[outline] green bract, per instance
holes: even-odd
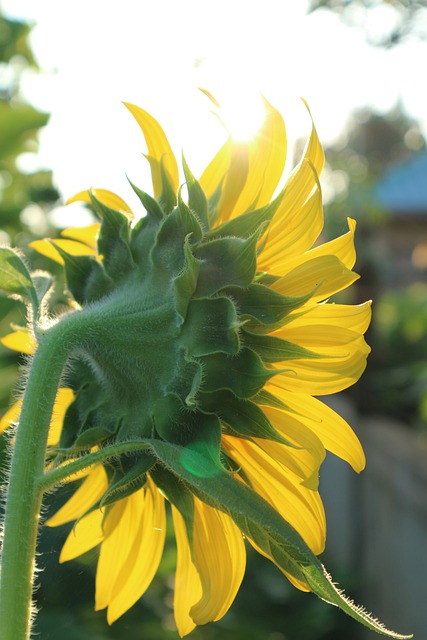
[[[271,325],[283,322],[287,315],[306,301],[308,297],[290,298],[262,285],[262,274],[256,274],[257,244],[268,220],[281,200],[252,214],[251,235],[244,226],[240,236],[238,225],[223,224],[210,231],[206,214],[207,204],[200,186],[185,167],[189,180],[190,204],[195,200],[202,213],[196,213],[179,197],[173,208],[170,195],[167,207],[155,201],[147,194],[135,189],[147,209],[147,215],[133,227],[125,215],[109,208],[92,196],[93,207],[102,220],[98,241],[99,257],[72,256],[59,249],[64,262],[68,288],[90,320],[90,331],[81,336],[67,372],[67,383],[77,396],[65,415],[60,446],[69,453],[95,446],[151,438],[198,450],[201,446],[220,469],[227,462],[220,452],[221,430],[244,438],[259,437],[285,442],[252,399],[277,371],[266,368],[266,363],[301,357],[315,357],[314,353],[281,339],[262,335]],[[112,486],[104,500],[117,499],[145,482],[145,474],[155,462],[155,457],[145,454],[112,462]],[[250,332],[245,328],[250,320]]]

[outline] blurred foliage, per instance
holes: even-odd
[[[49,116],[26,103],[21,94],[20,87],[22,78],[29,69],[37,71],[37,66],[29,44],[30,26],[24,22],[12,19],[0,13],[0,242],[10,243],[17,246],[24,246],[33,237],[34,223],[38,224],[43,233],[48,231],[49,226],[46,214],[49,207],[58,199],[59,195],[53,184],[51,171],[47,170],[25,171],[20,168],[20,161],[24,154],[36,154],[38,147],[37,141],[39,130],[48,123]],[[21,361],[16,354],[0,346],[0,410],[5,408],[10,400],[10,389],[14,387],[18,372],[18,365]],[[10,323],[25,324],[25,310],[21,304],[0,296],[0,337],[10,332]]]
[[[410,38],[427,39],[427,0],[309,0],[309,13],[322,9],[328,9],[338,14],[344,23],[360,29],[369,43],[373,45],[389,48],[401,43]]]
[[[427,428],[427,283],[419,282],[411,285],[404,291],[384,293],[376,303],[371,332],[371,343],[374,347],[368,370],[361,382],[360,389],[364,399],[363,409],[372,413],[387,414],[407,425]]]
[[[322,177],[325,183],[324,193],[326,206],[326,233],[328,237],[334,237],[345,229],[345,220],[349,215],[357,218],[359,225],[368,226],[382,224],[388,214],[378,205],[373,192],[378,180],[390,166],[405,159],[415,152],[427,149],[426,141],[419,125],[415,120],[407,115],[400,103],[383,115],[367,108],[357,109],[349,117],[346,127],[334,144],[325,147],[326,161],[325,171]],[[363,245],[357,248],[363,253]]]
[[[9,238],[14,243],[19,241],[19,234],[26,229],[19,214],[31,203],[43,207],[55,201],[60,196],[52,184],[52,172],[47,170],[25,171],[20,168],[20,158],[24,154],[35,154],[38,148],[37,137],[39,130],[48,123],[49,115],[41,112],[25,102],[20,93],[20,82],[25,72],[30,68],[37,68],[28,42],[29,26],[22,22],[0,15],[0,226],[3,232],[3,240]]]
[[[373,299],[373,320],[367,338],[372,348],[367,370],[358,383],[349,393],[356,399],[362,412],[387,415],[413,427],[427,426],[427,292],[426,271],[412,269],[412,281],[406,281],[406,288],[391,291],[387,289],[393,281],[400,256],[390,251],[386,254],[378,249],[385,236],[385,227],[392,222],[394,233],[406,238],[404,225],[411,222],[403,216],[397,219],[379,205],[374,194],[376,185],[390,167],[427,148],[425,139],[418,123],[407,115],[398,103],[391,111],[383,115],[367,109],[359,109],[352,114],[344,131],[336,142],[325,149],[326,164],[323,176],[326,214],[325,236],[330,239],[346,231],[346,216],[355,217],[359,225],[356,237],[357,258],[356,270],[361,276],[357,289],[358,295],[354,302]],[[422,238],[413,236],[414,246]],[[425,215],[427,223],[427,202]]]

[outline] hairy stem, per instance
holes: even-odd
[[[74,345],[75,336],[79,335],[80,312],[66,317],[43,334],[32,363],[26,387],[13,451],[6,501],[1,564],[0,599],[0,630],[1,640],[26,640],[30,637],[31,602],[34,574],[36,543],[42,497],[39,479],[43,475],[47,440],[54,402],[65,362]]]

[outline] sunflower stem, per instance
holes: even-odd
[[[43,475],[48,433],[56,395],[65,363],[75,343],[75,337],[79,335],[80,312],[65,317],[62,321],[42,333],[29,373],[13,450],[6,499],[6,505],[3,532],[3,546],[1,560],[0,603],[0,618],[1,640],[27,640],[30,636],[32,612],[31,600],[34,576],[36,544],[43,490],[38,479]]]

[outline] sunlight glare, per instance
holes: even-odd
[[[261,127],[265,117],[265,108],[260,93],[255,91],[239,91],[231,90],[221,99],[219,108],[217,114],[226,129],[235,141],[248,141],[253,138]]]

